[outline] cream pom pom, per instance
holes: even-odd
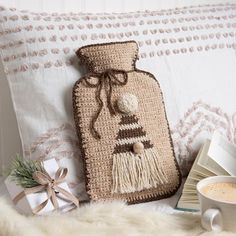
[[[144,146],[142,142],[137,142],[133,144],[133,150],[135,154],[141,154],[143,152],[144,148]]]
[[[138,100],[136,96],[132,94],[126,93],[127,94],[122,94],[117,100],[117,104],[119,111],[126,114],[130,114],[135,113],[138,109]]]

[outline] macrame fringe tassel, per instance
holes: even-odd
[[[113,158],[113,163],[112,174],[113,180],[112,193],[129,193],[137,191],[140,191],[145,189],[154,188],[161,184],[167,183],[167,179],[163,168],[160,162],[158,156],[153,149],[145,149],[142,154],[125,153],[115,154]]]

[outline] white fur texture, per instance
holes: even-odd
[[[135,236],[146,235],[144,236],[151,235],[162,236],[166,235],[171,236],[188,236],[201,235],[208,236],[217,234],[206,232],[200,227],[199,215],[187,214],[169,215],[153,210],[145,210],[141,207],[127,206],[123,203],[119,202],[90,204],[82,207],[72,212],[63,215],[55,214],[45,217],[27,217],[19,214],[9,205],[5,199],[0,199],[0,235],[4,236],[79,236],[84,235],[89,236],[94,235],[99,236],[103,235],[108,236],[123,236],[130,235]],[[230,233],[222,232],[218,235],[222,236],[235,235]]]

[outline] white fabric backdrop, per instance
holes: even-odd
[[[115,12],[132,11],[150,9],[154,10],[164,8],[172,8],[180,6],[194,5],[205,4],[215,4],[225,2],[235,2],[235,0],[0,0],[0,4],[4,4],[6,6],[11,6],[24,9],[29,9],[35,11],[42,11],[52,12],[59,11],[66,12],[70,11],[95,12],[110,12],[117,11]]]
[[[54,12],[58,11],[63,12],[67,12],[71,11],[75,12],[119,12],[143,10],[147,9],[154,10],[164,8],[171,8],[190,5],[209,4],[216,4],[225,1],[221,0],[0,0],[0,5],[10,6],[22,9],[29,9],[33,11],[43,11]],[[0,144],[0,174],[5,166],[9,165],[9,161],[17,152],[21,152],[21,145],[15,117],[10,97],[9,89],[6,81],[0,73]],[[227,2],[235,3],[236,0],[228,0]]]

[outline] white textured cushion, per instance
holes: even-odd
[[[225,1],[221,0],[160,0],[137,0],[131,0],[127,1],[121,0],[97,0],[96,3],[92,0],[56,0],[56,5],[54,1],[40,0],[25,0],[21,1],[17,0],[0,0],[0,4],[9,7],[14,7],[20,9],[28,9],[32,11],[39,12],[72,12],[76,10],[83,12],[91,12],[95,13],[102,12],[130,12],[151,9],[156,10],[187,6],[195,5],[210,4],[217,4]],[[228,0],[224,2],[234,3],[235,3],[235,0]]]
[[[84,193],[83,182],[84,178],[74,125],[72,110],[71,92],[74,83],[81,75],[77,59],[74,52],[80,47],[88,44],[115,41],[136,40],[140,47],[140,59],[137,64],[138,68],[148,71],[154,74],[159,81],[162,88],[177,158],[184,173],[190,164],[193,157],[200,144],[211,134],[214,129],[218,129],[228,137],[231,141],[235,141],[235,107],[234,103],[236,67],[235,51],[236,17],[236,5],[216,5],[212,6],[203,6],[151,12],[138,12],[122,14],[60,14],[34,13],[12,9],[0,8],[0,51],[5,72],[9,82],[23,146],[25,157],[44,159],[56,157],[62,166],[66,158],[70,158],[73,168],[69,168],[72,172],[69,177],[71,185],[82,194]]]

